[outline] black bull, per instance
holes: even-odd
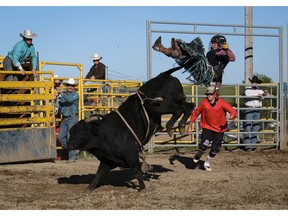
[[[185,125],[187,120],[195,107],[195,104],[186,102],[186,97],[183,92],[183,88],[179,80],[170,75],[179,68],[174,68],[160,74],[156,77],[150,80],[140,87],[136,94],[129,96],[125,102],[118,108],[118,111],[113,111],[105,115],[100,119],[96,120],[90,119],[82,120],[72,127],[70,131],[70,135],[68,147],[71,149],[77,149],[87,151],[95,156],[101,162],[93,180],[88,187],[93,190],[98,186],[103,176],[116,167],[130,168],[135,177],[139,183],[139,191],[145,188],[139,157],[139,153],[143,147],[150,139],[154,134],[161,123],[161,115],[166,114],[172,114],[171,119],[167,122],[166,127],[168,131],[172,130],[174,124],[183,113],[183,116],[179,122],[178,126],[181,133],[185,133]]]

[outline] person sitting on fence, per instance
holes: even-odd
[[[3,62],[3,69],[6,71],[21,71],[22,75],[25,75],[26,72],[21,65],[25,60],[26,59],[30,57],[31,58],[32,68],[33,75],[36,76],[37,75],[36,71],[38,67],[38,62],[35,50],[35,48],[32,42],[33,38],[37,38],[37,34],[31,32],[33,31],[29,29],[25,30],[24,29],[24,34],[20,33],[20,37],[24,39],[20,41],[14,46],[12,51],[8,52],[8,54],[5,58]],[[5,76],[5,80],[8,81],[19,81],[18,76],[17,76],[10,74]]]
[[[86,79],[92,79],[90,80],[100,79],[105,80],[106,76],[106,65],[101,62],[102,57],[100,54],[96,53],[94,53],[92,57],[93,64],[90,69],[85,78]],[[88,105],[89,105],[89,100],[90,100],[90,105],[95,106],[97,102],[97,100],[95,99],[89,99],[89,98],[90,97],[85,97],[85,104]],[[107,93],[107,87],[105,84],[102,89],[103,93]],[[93,92],[96,90],[92,88],[87,90],[89,92]]]
[[[106,65],[99,61],[103,58],[97,53],[95,53],[92,58],[93,62],[93,64],[90,69],[88,73],[85,78],[86,79],[103,79],[103,80],[105,79]]]

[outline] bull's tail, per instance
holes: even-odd
[[[164,76],[164,74],[168,76],[169,76],[176,71],[181,69],[184,67],[182,66],[177,66],[179,67],[175,67],[168,70],[162,73]]]

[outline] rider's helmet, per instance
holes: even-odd
[[[218,35],[216,35],[212,37],[210,42],[213,43],[217,43],[219,45],[224,44],[222,43],[226,42],[226,38],[222,35],[216,34]]]

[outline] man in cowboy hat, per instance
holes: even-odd
[[[105,80],[106,76],[106,65],[99,61],[102,59],[102,56],[97,53],[94,53],[92,57],[93,62],[93,66],[90,69],[88,73],[85,78],[86,79],[90,79],[94,80],[97,79],[101,79]],[[107,87],[105,84],[102,89],[105,94],[107,91]],[[94,100],[90,100],[91,105],[95,105],[96,103],[96,101]],[[86,91],[93,92],[96,90],[94,89],[89,89]],[[85,98],[85,100],[88,99],[89,102],[89,99],[87,98]]]
[[[263,90],[259,88],[258,84],[260,84],[263,82],[257,76],[253,76],[251,80],[249,77],[249,81],[251,82],[251,86],[248,86],[245,90],[245,96],[247,96],[247,98],[245,98],[245,105],[247,108],[245,111],[244,116],[245,114],[245,120],[244,125],[245,131],[244,138],[245,150],[256,150],[257,134],[260,128],[260,122],[254,121],[260,119],[260,109],[262,106],[262,100],[265,98],[263,97],[269,95],[268,90]]]
[[[100,60],[103,58],[97,53],[95,53],[92,58],[93,62],[93,66],[90,69],[88,73],[85,78],[86,79],[105,79],[106,67],[102,62],[101,64]]]
[[[75,88],[78,84],[79,83],[72,78],[69,78],[68,81],[62,83],[66,86],[67,86],[67,91],[63,94],[62,92],[62,97],[60,98],[59,105],[59,109],[62,115],[62,119],[58,136],[58,139],[60,143],[64,149],[67,149],[67,143],[69,139],[70,134],[69,133],[70,128],[75,124],[78,122],[78,111],[79,99],[79,95],[75,90]],[[70,149],[69,154],[68,162],[75,162],[77,158],[78,150],[71,150]]]
[[[23,34],[21,33],[20,32],[20,36],[24,39],[20,41],[14,46],[12,51],[8,52],[8,54],[4,60],[3,62],[3,66],[4,70],[11,71],[21,71],[21,72],[23,76],[26,72],[21,65],[24,61],[26,58],[31,57],[32,65],[32,70],[35,77],[37,75],[36,71],[38,67],[37,57],[36,54],[34,46],[32,42],[33,38],[37,38],[37,34],[33,33],[31,29],[26,29]],[[18,77],[13,75],[7,75],[5,78],[6,81],[18,81]]]
[[[227,102],[223,99],[216,96],[216,90],[214,86],[208,86],[206,92],[205,91],[206,98],[202,100],[198,106],[193,112],[190,118],[190,122],[186,130],[187,134],[191,134],[192,124],[195,122],[199,115],[201,115],[200,124],[201,129],[202,127],[201,141],[198,145],[198,150],[194,156],[193,161],[196,165],[198,163],[201,157],[206,150],[210,144],[212,142],[210,151],[204,164],[204,168],[208,171],[212,171],[211,167],[211,163],[221,148],[223,137],[228,125],[227,120],[229,119],[233,120],[237,119],[237,111]],[[230,115],[226,115],[227,111]]]

